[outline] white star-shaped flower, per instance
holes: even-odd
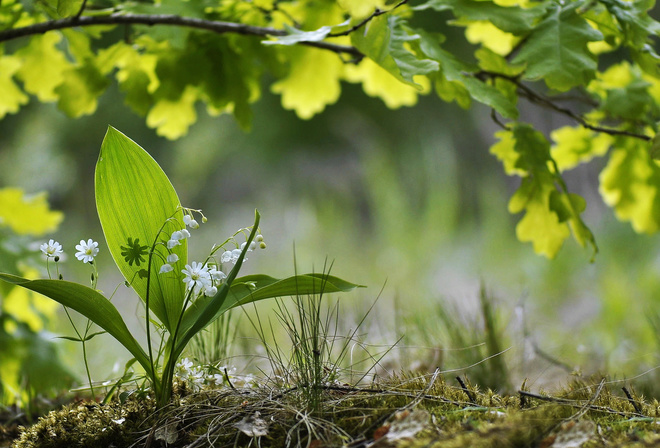
[[[98,242],[93,241],[92,239],[88,239],[86,243],[83,239],[79,242],[81,243],[75,246],[78,251],[75,255],[77,259],[85,263],[93,262],[95,256],[99,253]]]

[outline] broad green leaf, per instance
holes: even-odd
[[[343,280],[333,276],[321,274],[303,274],[282,279],[278,279],[264,275],[252,275],[236,278],[221,305],[216,312],[214,319],[218,317],[229,309],[249,303],[275,297],[295,296],[300,295],[325,294],[341,292],[347,292],[361,286]],[[185,329],[197,316],[201,315],[213,298],[201,297],[186,311],[182,325]]]
[[[628,2],[619,0],[604,0],[602,3],[606,6],[609,12],[615,17],[625,34],[626,39],[634,48],[640,48],[648,42],[650,36],[655,36],[660,35],[660,25],[648,12],[655,4],[655,0],[637,0]]]
[[[600,174],[600,192],[605,202],[614,209],[617,218],[623,221],[630,221],[634,230],[639,233],[652,233],[660,230],[660,167],[656,161],[652,159],[650,153],[651,142],[647,142],[637,139],[619,137],[615,142],[614,147],[607,165]]]
[[[0,120],[8,113],[17,113],[21,106],[27,104],[29,100],[28,96],[23,93],[13,80],[13,76],[20,70],[21,64],[20,59],[14,56],[8,56],[0,55]]]
[[[279,280],[263,275],[253,275],[239,278],[232,286],[226,302],[222,305],[222,311],[256,301],[277,297],[334,293],[341,292],[347,292],[361,286],[329,275],[311,273],[294,276]]]
[[[427,56],[435,60],[440,62],[440,66],[441,74],[447,81],[463,85],[473,99],[488,106],[493,108],[506,118],[517,119],[518,115],[518,111],[515,105],[500,91],[495,87],[480,80],[471,75],[476,69],[460,61],[451,53],[443,49],[440,45],[440,37],[422,32],[417,30],[421,37],[420,47]],[[445,83],[436,84],[436,89],[441,89]]]
[[[127,247],[128,238],[139,239],[140,243],[151,247],[155,241],[166,242],[173,232],[184,228],[183,215],[177,195],[168,178],[153,158],[137,144],[110,126],[103,142],[96,167],[95,184],[97,210],[109,250],[119,269],[143,301],[148,299],[149,307],[170,332],[175,328],[182,309],[184,297],[184,283],[171,276],[157,274],[168,253],[162,243],[156,246],[151,267],[150,280],[138,274],[145,267],[130,264],[122,255],[122,246]],[[180,245],[174,246],[170,252],[177,254],[182,266],[187,263],[187,243],[184,239]]]
[[[97,99],[105,90],[109,84],[109,80],[105,78],[91,60],[81,66],[69,70],[63,73],[64,81],[55,89],[55,93],[58,97],[58,108],[71,117],[75,118],[94,113],[97,107]]]
[[[430,0],[415,8],[417,10],[422,10],[431,8],[437,11],[452,10],[456,18],[463,19],[481,21],[490,21],[498,28],[508,33],[519,34],[532,30],[537,20],[542,16],[545,11],[543,7],[522,8],[518,6],[501,6],[493,2],[485,0]]]
[[[595,157],[599,157],[605,155],[609,148],[613,140],[608,134],[598,133],[580,126],[576,127],[567,126],[551,131],[551,137],[555,144],[551,150],[552,158],[556,161],[558,169],[561,171],[574,168],[577,164],[588,162]]]
[[[408,30],[404,25],[403,19],[394,15],[382,15],[373,19],[361,29],[351,34],[351,40],[354,46],[358,48],[364,54],[401,81],[421,89],[413,80],[414,75],[425,75],[437,71],[439,67],[438,62],[430,59],[420,59],[406,48],[406,44],[419,40],[420,36],[416,34],[409,34]]]
[[[41,236],[55,231],[63,219],[63,214],[58,211],[51,211],[47,200],[48,195],[44,192],[33,195],[26,195],[22,189],[14,188],[5,188],[0,190],[0,226],[6,225],[10,227],[12,231],[20,235],[26,235]]]
[[[97,291],[79,284],[61,280],[28,280],[14,275],[0,274],[0,280],[19,286],[44,295],[59,303],[80,313],[105,330],[119,342],[134,356],[148,373],[150,370],[150,364],[147,355],[130,333],[122,317],[113,304]]]
[[[15,55],[21,59],[22,65],[17,75],[23,82],[26,91],[37,96],[40,101],[45,102],[53,101],[59,99],[54,90],[65,80],[64,73],[71,69],[71,64],[67,60],[64,54],[55,47],[61,40],[61,34],[57,32],[49,32],[42,35],[33,36],[29,44],[17,51]]]
[[[530,35],[521,47],[519,53],[513,58],[513,63],[517,64],[526,63],[525,79],[543,79],[548,87],[561,91],[566,91],[575,86],[587,84],[594,76],[597,68],[596,57],[587,49],[587,42],[596,41],[603,39],[602,33],[594,28],[583,18],[579,14],[580,8],[585,4],[581,0],[563,5],[549,5],[549,13]]]

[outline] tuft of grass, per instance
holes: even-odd
[[[451,370],[465,373],[474,382],[488,388],[502,392],[510,392],[512,389],[509,371],[505,362],[504,354],[507,350],[505,325],[503,325],[495,307],[495,300],[488,292],[482,283],[479,295],[479,317],[471,318],[454,306],[447,303],[437,302],[432,310],[424,315],[418,312],[414,315],[409,327],[423,330],[410,336],[414,338],[419,338],[425,346],[437,347],[442,356],[437,359],[441,364],[436,367],[442,370]]]
[[[191,356],[203,365],[215,365],[227,360],[231,355],[231,351],[239,328],[240,316],[236,317],[234,312],[230,310],[221,315],[218,319],[214,320],[208,327],[201,332],[195,335],[191,341],[188,350]]]
[[[364,379],[377,363],[379,358],[369,354],[367,350],[362,350],[366,355],[366,359],[355,361],[353,347],[366,348],[355,339],[357,333],[369,313],[367,312],[347,336],[340,336],[338,327],[340,320],[339,301],[326,305],[327,300],[323,293],[312,296],[297,296],[292,298],[293,307],[287,306],[288,301],[277,299],[275,313],[277,320],[286,333],[291,351],[284,350],[283,344],[267,342],[276,340],[275,331],[271,321],[266,328],[257,311],[251,322],[264,348],[273,373],[270,380],[278,387],[290,387],[300,399],[299,408],[304,410],[308,415],[316,415],[320,413],[326,400],[329,387],[336,386],[347,380],[357,384]],[[371,359],[371,365],[367,371],[355,376],[355,368],[358,364]],[[319,290],[324,290],[322,283]],[[324,281],[322,276],[319,281]]]

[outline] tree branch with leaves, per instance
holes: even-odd
[[[266,79],[272,80],[269,90],[281,96],[282,108],[294,111],[302,119],[309,119],[340,98],[343,82],[359,83],[367,95],[380,97],[389,108],[415,105],[418,97],[434,91],[440,99],[467,108],[476,102],[492,109],[494,120],[502,127],[490,152],[502,161],[505,173],[521,177],[521,184],[509,203],[510,212],[523,214],[516,230],[519,240],[531,242],[537,252],[553,258],[571,234],[578,243],[596,250],[595,238],[582,218],[587,203],[566,188],[563,173],[596,157],[610,157],[600,176],[600,193],[620,219],[629,221],[637,232],[656,232],[660,227],[660,174],[656,138],[660,108],[660,58],[654,49],[660,26],[649,14],[654,0],[573,0],[561,3],[552,0],[505,2],[498,0],[347,1],[343,0],[256,0],[249,2],[234,0],[131,2],[87,0],[44,0],[27,3],[5,0],[0,5],[0,117],[17,112],[33,96],[42,102],[54,102],[71,118],[95,112],[98,98],[112,82],[117,82],[127,104],[161,135],[171,139],[181,138],[197,119],[196,104],[202,102],[211,114],[231,113],[245,130],[251,126],[251,104],[258,100]],[[523,99],[569,118],[576,125],[562,127],[545,135],[520,118],[519,100]],[[462,41],[445,38],[450,25],[464,30]]]

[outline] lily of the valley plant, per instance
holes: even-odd
[[[230,309],[243,304],[274,297],[348,291],[358,286],[324,274],[306,274],[279,280],[262,274],[237,277],[248,251],[265,246],[263,238],[258,232],[260,216],[256,211],[254,224],[212,248],[205,261],[188,261],[187,244],[190,231],[198,228],[197,211],[182,207],[175,190],[164,172],[145,150],[114,128],[109,128],[102,145],[95,176],[96,204],[108,249],[127,282],[144,303],[147,334],[146,348],[140,345],[128,329],[119,311],[99,290],[76,283],[57,279],[30,280],[13,275],[0,273],[1,280],[38,292],[87,317],[122,344],[142,367],[150,381],[158,406],[165,406],[171,397],[173,378],[177,361],[193,336]],[[84,262],[92,262],[98,251],[97,242],[81,240],[75,257]],[[48,259],[61,256],[62,247],[52,240],[41,247]],[[236,239],[239,233],[247,236],[240,246]],[[155,341],[154,332],[163,336],[161,340]],[[227,274],[221,269],[233,265]],[[154,321],[159,328],[154,331]]]

